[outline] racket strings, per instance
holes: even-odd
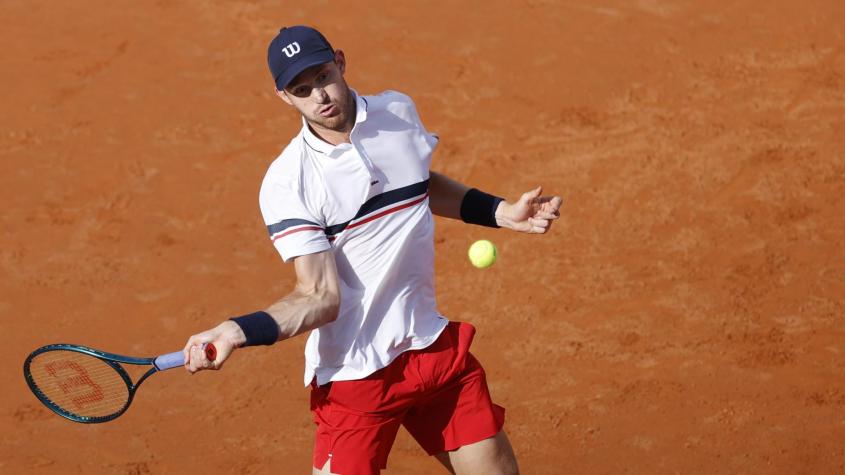
[[[116,413],[123,409],[129,399],[129,389],[126,382],[114,368],[105,362],[93,356],[73,351],[58,350],[45,352],[35,356],[30,363],[30,372],[33,383],[46,398],[67,413],[81,417],[105,417]]]

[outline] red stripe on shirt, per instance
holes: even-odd
[[[304,226],[306,227],[297,228],[289,230],[278,235],[273,237],[272,240],[274,242],[279,239],[290,234],[303,231],[308,231],[313,230],[322,231],[323,228],[315,226]]]
[[[346,229],[351,229],[387,215],[410,207],[420,203],[430,196],[426,193],[425,195],[415,200],[378,213],[356,223],[348,225]],[[324,229],[316,226],[304,226],[306,227],[297,228],[289,230],[272,238],[273,242],[281,238],[290,234],[302,231],[315,230],[319,231]],[[334,240],[337,236],[329,236],[328,238],[330,241]]]
[[[415,200],[393,208],[386,210],[353,224],[351,224],[345,229],[351,229],[369,222],[384,216],[407,208],[415,205],[425,200],[429,195],[427,193],[420,198]]]

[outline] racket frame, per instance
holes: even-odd
[[[122,415],[129,407],[139,386],[150,376],[160,370],[155,364],[155,358],[142,358],[130,357],[106,352],[79,345],[61,343],[63,344],[50,344],[37,349],[28,356],[24,363],[23,370],[26,381],[30,389],[40,401],[58,415],[75,422],[84,423],[101,423],[110,421]],[[48,398],[38,387],[33,380],[30,369],[31,363],[36,356],[51,351],[71,351],[89,355],[102,361],[114,369],[122,378],[128,389],[128,397],[126,402],[120,410],[107,416],[99,416],[95,417],[78,415],[63,409]],[[153,367],[141,376],[135,384],[130,376],[120,363],[135,365],[149,365]]]

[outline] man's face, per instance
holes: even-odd
[[[345,66],[345,60],[342,51],[338,50],[335,54],[335,61],[308,68],[297,76],[285,87],[284,91],[277,91],[278,95],[287,103],[295,107],[306,119],[310,123],[332,130],[342,131],[350,126],[354,109],[350,101],[350,91],[343,77]]]

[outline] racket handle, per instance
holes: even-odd
[[[175,352],[159,356],[154,359],[153,364],[159,371],[161,371],[178,367],[183,366],[185,362],[182,351]],[[211,342],[204,345],[204,347],[206,358],[211,361],[216,360],[217,352],[216,348]]]

